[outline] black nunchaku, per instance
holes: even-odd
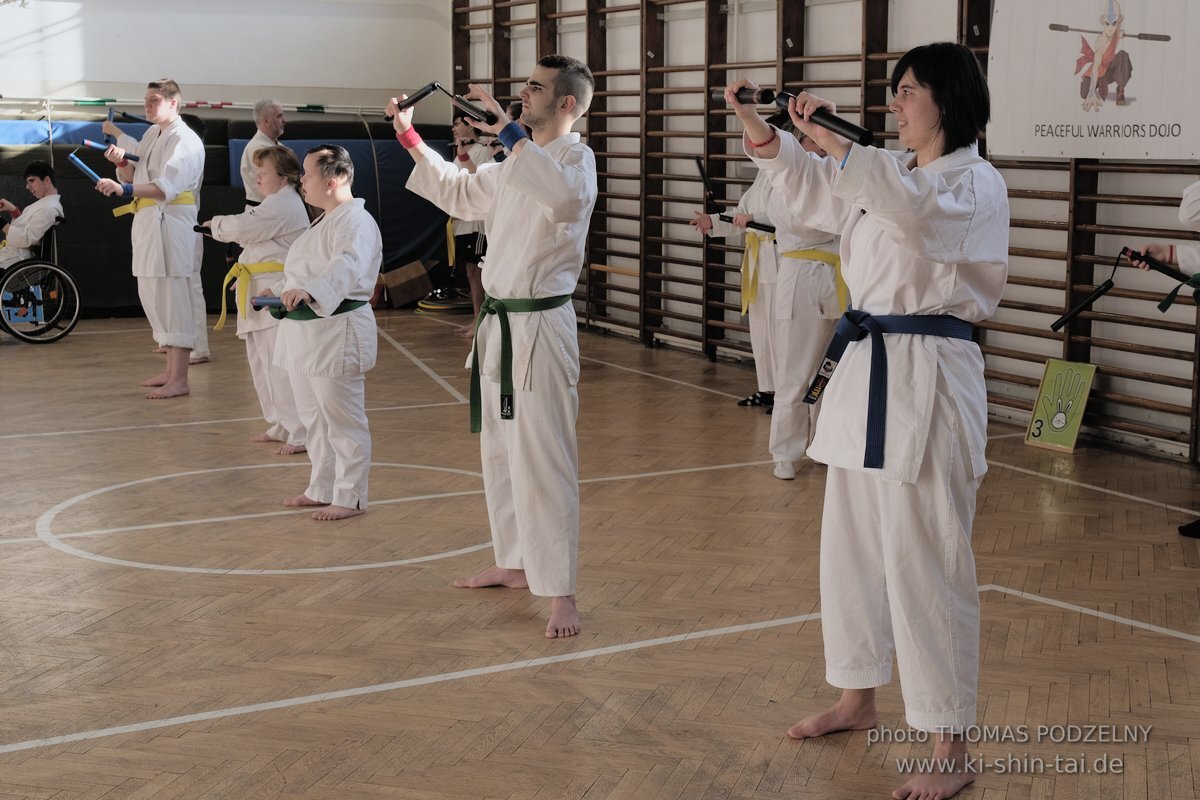
[[[495,114],[482,108],[467,100],[463,96],[450,92],[435,81],[425,85],[419,89],[411,96],[397,103],[397,109],[401,111],[413,106],[429,95],[437,91],[441,91],[451,99],[451,103],[466,115],[476,121],[491,125],[497,123],[497,118]],[[393,115],[385,115],[384,119],[389,122],[393,120]]]
[[[874,136],[872,132],[833,114],[823,108],[818,108],[810,114],[808,121],[833,132],[862,146],[868,146],[873,142]],[[736,96],[739,103],[750,105],[774,105],[784,112],[787,112],[788,100],[796,98],[794,94],[784,91],[777,92],[768,88],[753,89],[746,87],[737,92]],[[713,101],[724,101],[724,89],[713,89],[711,95]]]
[[[1095,289],[1083,300],[1049,326],[1055,332],[1059,331],[1067,323],[1084,311],[1090,308],[1094,302],[1116,286],[1113,279],[1122,258],[1126,258],[1131,262],[1135,261],[1144,262],[1153,270],[1182,283],[1188,284],[1192,277],[1146,254],[1141,253],[1129,247],[1123,247],[1114,262],[1112,275]],[[1196,289],[1195,295],[1200,295],[1200,289]]]
[[[704,187],[704,213],[709,214],[717,213],[720,220],[732,223],[734,219],[731,215],[719,212],[719,207],[716,202],[715,195],[703,165],[702,158],[697,155],[694,159]],[[747,223],[747,227],[768,233],[775,233],[775,226],[751,221]]]

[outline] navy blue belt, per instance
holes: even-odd
[[[886,436],[886,414],[888,375],[887,357],[883,334],[905,334],[938,336],[972,341],[973,327],[971,323],[949,315],[887,315],[873,316],[861,310],[849,309],[838,321],[820,368],[804,399],[804,403],[816,403],[850,342],[860,341],[870,335],[872,344],[864,467],[878,469],[883,467]]]

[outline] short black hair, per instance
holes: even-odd
[[[330,143],[322,143],[308,150],[306,155],[317,154],[316,165],[325,179],[346,177],[349,184],[353,184],[354,174],[354,165],[349,153],[344,147]]]
[[[537,63],[539,67],[559,70],[554,82],[554,94],[556,99],[568,96],[574,96],[577,110],[576,119],[586,113],[591,103],[595,84],[593,76],[588,66],[580,60],[560,54],[553,54],[542,57]]]
[[[23,179],[27,179],[33,177],[40,179],[50,179],[51,183],[56,185],[55,173],[50,164],[44,161],[36,160],[29,163],[25,168],[23,172]]]
[[[990,118],[990,95],[982,66],[976,56],[965,45],[949,42],[937,42],[913,48],[902,56],[893,70],[891,84],[893,95],[897,92],[900,81],[910,68],[917,82],[931,90],[933,99],[940,111],[946,154],[975,143]]]

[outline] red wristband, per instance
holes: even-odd
[[[10,214],[10,218],[14,220],[21,216],[22,212],[19,208],[15,208]]]
[[[401,145],[407,149],[412,149],[419,145],[423,140],[414,127],[410,127],[406,132],[396,134],[396,139]]]
[[[771,126],[771,136],[765,141],[761,143],[756,143],[750,140],[750,144],[752,148],[757,149],[768,145],[776,139],[776,129]],[[747,140],[749,137],[747,133]]]
[[[127,159],[123,159],[115,165],[119,168],[123,168],[129,166],[129,162]]]

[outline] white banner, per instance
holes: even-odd
[[[989,51],[989,86],[992,98],[992,120],[987,129],[987,152],[993,156],[1058,157],[1170,160],[1198,159],[1200,146],[1200,1],[1184,0],[995,0]]]

